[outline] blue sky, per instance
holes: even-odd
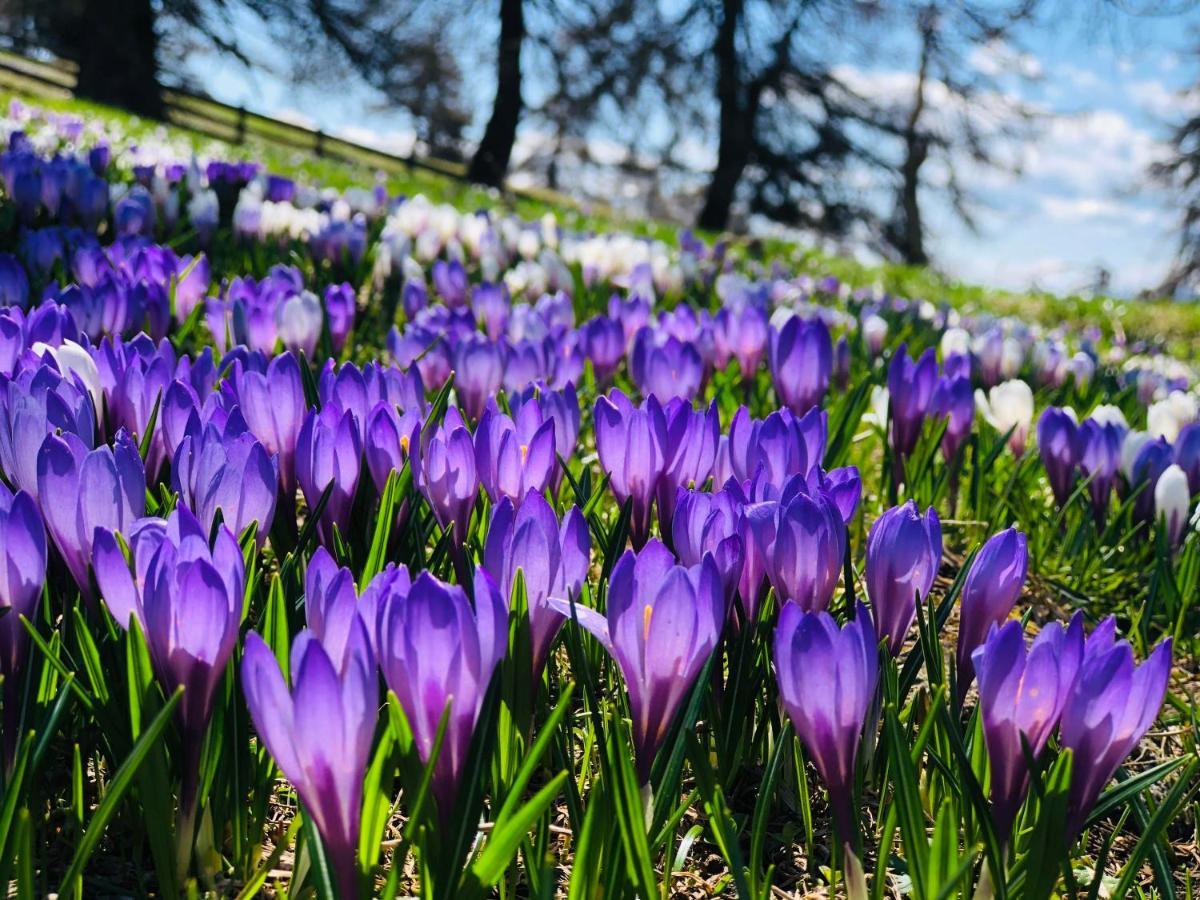
[[[1200,77],[1200,58],[1188,43],[1200,47],[1199,12],[1167,18],[1126,19],[1089,34],[1080,22],[1037,28],[1022,37],[1020,67],[1031,78],[1005,77],[1002,89],[1048,113],[1032,143],[1001,149],[1021,166],[1019,173],[969,169],[966,180],[982,204],[975,235],[934,204],[929,217],[932,256],[945,271],[964,280],[1013,289],[1035,286],[1059,292],[1083,290],[1093,283],[1100,266],[1111,271],[1113,292],[1129,295],[1161,279],[1173,257],[1175,216],[1168,193],[1143,185],[1145,166],[1161,155],[1169,123],[1187,114],[1188,104],[1179,91]],[[378,101],[367,89],[344,84],[296,88],[263,68],[250,71],[226,59],[200,56],[188,61],[187,69],[202,86],[219,99],[401,151],[412,145],[404,115],[378,112]],[[903,91],[913,78],[901,52],[879,54],[872,65],[847,60],[843,73],[866,89]],[[479,71],[466,73],[478,111],[475,133],[481,131],[492,92],[491,59],[482,59]],[[237,22],[245,47],[253,58],[270,61],[279,53],[252,19]],[[972,64],[987,68],[1013,47],[985,47],[974,53]],[[534,126],[524,127],[524,143],[535,142]]]

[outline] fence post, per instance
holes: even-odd
[[[324,144],[325,142],[325,136],[322,130],[317,130],[315,136],[315,146],[314,151],[317,156],[320,157],[324,156],[325,150]]]
[[[239,106],[236,124],[236,136],[235,141],[238,145],[245,143],[246,133],[246,124],[247,114],[244,106]]]

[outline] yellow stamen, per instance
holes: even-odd
[[[400,446],[403,452],[406,454],[409,452],[410,438],[407,434],[400,437]]]
[[[646,605],[644,608],[644,639],[648,639],[651,620],[653,609],[651,605]]]
[[[529,450],[528,445],[521,444],[520,449],[521,459],[522,463],[526,462]]]

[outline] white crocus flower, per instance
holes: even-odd
[[[1138,454],[1145,445],[1152,440],[1152,436],[1144,431],[1129,431],[1126,435],[1122,444],[1120,464],[1121,470],[1128,482],[1133,483],[1133,466]]]
[[[1173,391],[1164,399],[1151,404],[1147,412],[1147,424],[1149,433],[1155,437],[1163,437],[1172,443],[1177,439],[1179,432],[1183,426],[1195,420],[1200,413],[1195,396],[1179,391]]]
[[[30,350],[41,357],[48,353],[54,358],[60,372],[68,378],[75,376],[92,397],[97,417],[103,408],[103,389],[97,366],[91,354],[79,344],[66,339],[60,346],[54,347],[42,342],[35,343]]]
[[[1102,404],[1094,409],[1089,417],[1100,425],[1115,424],[1127,430],[1129,426],[1125,416],[1121,410],[1114,405],[1108,404]]]
[[[1165,521],[1169,543],[1173,545],[1177,544],[1188,518],[1188,511],[1190,503],[1190,493],[1186,474],[1180,466],[1172,464],[1164,470],[1154,488],[1155,512],[1158,519]]]
[[[1019,379],[1013,379],[994,386],[986,396],[982,390],[976,390],[976,406],[981,415],[1000,433],[1010,432],[1009,445],[1015,455],[1021,456],[1024,452],[1034,410],[1033,392],[1027,383]]]

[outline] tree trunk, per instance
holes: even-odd
[[[743,13],[743,0],[723,0],[722,17],[714,45],[718,71],[717,98],[719,105],[719,136],[718,161],[706,191],[704,205],[697,221],[698,227],[716,232],[726,228],[739,181],[750,159],[753,127],[752,107],[747,103],[740,77],[736,44],[737,29]]]
[[[470,163],[468,176],[472,181],[494,187],[501,187],[507,172],[522,109],[520,56],[525,32],[523,0],[500,0],[501,31],[498,52],[498,84],[492,112],[482,140]]]
[[[158,41],[152,0],[120,0],[113,2],[98,0],[56,0],[51,13],[54,36],[61,53],[78,64],[76,94],[81,97],[121,107],[142,115],[161,118],[163,109],[159,80]]]
[[[911,265],[927,265],[930,261],[924,245],[924,232],[919,200],[920,171],[928,156],[929,140],[921,128],[926,102],[925,92],[931,55],[936,38],[934,13],[931,7],[922,11],[919,24],[922,40],[922,47],[914,93],[913,106],[904,131],[905,155],[901,168],[902,182],[898,199],[899,249],[903,261]]]

